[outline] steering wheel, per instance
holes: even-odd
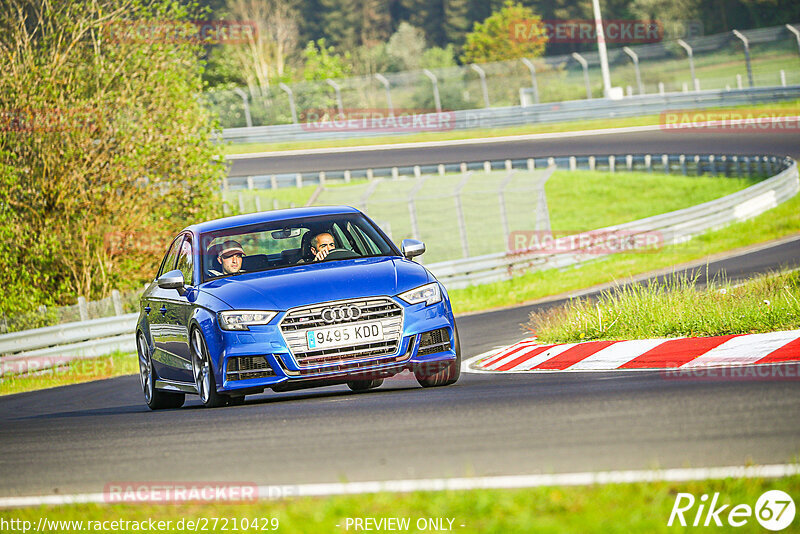
[[[346,259],[360,257],[360,255],[351,250],[343,248],[337,248],[330,251],[324,259]]]

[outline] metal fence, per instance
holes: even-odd
[[[544,186],[555,167],[544,169],[531,171],[514,169],[499,172],[473,171],[441,175],[422,175],[417,178],[393,179],[379,179],[346,187],[321,187],[314,196],[313,205],[328,205],[349,204],[357,207],[372,217],[395,242],[407,236],[426,241],[429,251],[423,259],[426,263],[481,255],[505,250],[511,228],[518,230],[546,230],[550,228]]]
[[[736,89],[720,89],[673,93],[636,95],[618,100],[579,100],[500,108],[461,110],[450,113],[441,119],[442,113],[422,116],[423,120],[446,120],[452,130],[467,130],[477,128],[500,128],[520,125],[596,119],[630,117],[661,113],[665,111],[761,104],[800,98],[800,85]],[[362,129],[345,127],[310,129],[302,125],[290,124],[271,126],[258,126],[250,128],[232,128],[223,130],[222,139],[235,143],[243,143],[374,137],[390,135],[396,135],[394,130],[377,128]]]
[[[301,124],[319,115],[320,110],[379,109],[391,112],[402,110],[461,110],[516,106],[522,104],[548,103],[602,97],[603,93],[598,53],[584,53],[405,72],[385,73],[372,76],[273,86],[262,92],[241,89],[205,93],[209,107],[218,113],[223,128],[244,128],[254,126]],[[608,55],[612,85],[620,87],[629,95],[660,94],[685,91],[716,90],[800,84],[800,39],[793,32],[795,26],[786,25],[642,45],[609,49]],[[530,89],[528,102],[520,102],[520,89]]]

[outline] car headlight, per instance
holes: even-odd
[[[220,328],[224,330],[249,330],[248,326],[255,325],[264,325],[270,322],[277,314],[277,312],[271,311],[256,311],[245,310],[241,311],[223,311],[218,313]]]
[[[434,282],[411,290],[397,296],[409,304],[417,304],[425,301],[426,306],[440,302],[442,300],[441,291],[438,283]]]

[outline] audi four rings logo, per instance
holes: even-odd
[[[323,309],[321,315],[323,320],[327,323],[332,323],[350,320],[356,320],[361,316],[361,311],[357,306],[351,305]]]

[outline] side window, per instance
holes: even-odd
[[[183,234],[173,241],[163,260],[160,268],[156,277],[160,277],[161,275],[174,269],[175,264],[179,249],[180,244],[183,239]]]
[[[187,234],[179,248],[179,254],[176,268],[182,271],[186,285],[193,285],[193,259],[191,239],[191,235]]]

